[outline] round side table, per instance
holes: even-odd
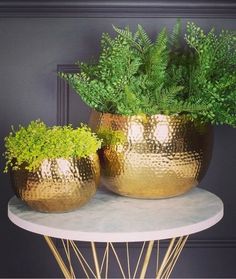
[[[71,259],[73,254],[78,260],[86,278],[108,278],[109,270],[109,255],[113,254],[123,278],[145,278],[146,273],[153,250],[157,248],[157,265],[152,278],[169,278],[169,277],[189,235],[206,229],[217,223],[223,216],[223,203],[217,196],[205,190],[199,188],[195,188],[183,195],[172,198],[156,200],[150,200],[134,199],[118,196],[103,189],[99,190],[95,196],[87,205],[73,212],[56,214],[35,212],[21,201],[14,197],[9,201],[8,208],[8,215],[11,221],[18,226],[26,230],[39,234],[44,235],[46,241],[63,273],[66,278],[76,278]],[[90,242],[93,260],[93,267],[85,258],[75,241],[83,241]],[[139,255],[133,269],[130,265],[131,259],[129,246],[129,242],[144,242],[141,246]],[[126,253],[122,258],[126,257],[126,267],[122,266],[121,261],[114,246],[115,242],[124,242],[126,246]],[[170,239],[169,244],[164,255],[160,259],[160,240]],[[64,256],[60,255],[52,237],[61,239],[64,250]],[[98,257],[96,246],[95,242],[106,242],[102,257]]]

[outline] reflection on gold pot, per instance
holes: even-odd
[[[88,157],[76,159],[77,158],[65,159],[61,158],[55,159],[45,159],[40,166],[35,172],[29,172],[23,167],[20,169],[11,171],[12,182],[13,188],[17,196],[28,204],[33,209],[43,212],[66,212],[80,207],[86,203],[95,193],[99,182],[100,174],[100,166],[97,154],[95,154]]]
[[[106,144],[100,152],[100,158],[102,173],[102,181],[105,186],[112,191],[121,195],[140,198],[164,198],[179,195],[187,191],[198,184],[204,175],[210,162],[212,147],[213,136],[212,127],[189,119],[185,116],[171,116],[161,115],[145,116],[141,115],[137,116],[124,116],[105,113],[100,113],[93,111],[90,118],[90,125],[94,131],[107,130],[109,134],[118,132],[123,134],[124,140],[113,144]]]

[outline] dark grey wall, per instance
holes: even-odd
[[[210,27],[236,29],[235,2],[209,1],[205,8],[196,1],[187,5],[185,1],[170,1],[170,7],[161,4],[152,7],[143,1],[128,1],[130,7],[121,8],[125,1],[121,1],[117,9],[114,5],[115,1],[100,7],[91,6],[89,10],[85,3],[82,8],[75,5],[76,1],[70,1],[74,6],[73,10],[62,1],[58,1],[55,7],[45,4],[50,1],[42,1],[45,5],[44,9],[30,5],[26,0],[22,7],[14,1],[0,1],[0,8],[0,115],[1,122],[0,137],[0,153],[4,151],[3,138],[9,131],[11,125],[25,124],[34,119],[40,118],[48,124],[57,124],[57,77],[56,73],[57,65],[64,64],[71,64],[78,59],[85,60],[98,55],[101,32],[112,32],[112,24],[121,26],[130,25],[133,29],[138,23],[143,25],[153,36],[163,25],[172,26],[178,16],[182,16],[184,22],[192,19],[206,29]],[[225,206],[225,215],[222,221],[212,228],[192,236],[174,272],[173,277],[199,278],[222,277],[236,277],[236,268],[235,264],[236,252],[236,207],[235,198],[236,194],[235,185],[236,148],[235,144],[236,136],[236,130],[228,127],[216,127],[215,132],[215,141],[212,161],[208,172],[200,186],[213,192],[223,199]],[[0,208],[0,277],[60,277],[61,274],[57,266],[41,236],[27,232],[10,223],[7,217],[7,203],[13,193],[10,187],[9,176],[1,173]],[[69,121],[86,121],[89,109],[80,101],[78,96],[70,93],[69,114]],[[5,162],[1,157],[1,170]],[[142,11],[142,4],[145,6]],[[30,8],[26,9],[28,4]]]

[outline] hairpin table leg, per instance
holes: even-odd
[[[157,246],[154,246],[154,241],[149,241],[147,245],[143,243],[141,250],[136,263],[133,269],[130,265],[130,259],[131,253],[128,245],[126,242],[126,252],[127,266],[123,266],[115,247],[114,243],[107,243],[103,255],[101,259],[99,259],[96,249],[95,243],[91,241],[91,248],[94,264],[93,266],[89,265],[89,261],[83,254],[78,245],[74,241],[68,240],[66,242],[62,239],[65,255],[61,256],[52,239],[46,235],[44,237],[62,272],[65,278],[76,278],[74,270],[72,266],[72,258],[76,258],[82,268],[81,270],[87,278],[94,278],[99,279],[104,278],[108,278],[108,268],[111,256],[113,255],[113,258],[118,266],[122,276],[124,279],[129,278],[139,278],[144,279],[146,275],[147,270],[150,265],[150,260],[153,255],[154,248],[158,249],[156,253],[157,259],[157,266],[155,274],[152,278],[160,279],[165,278],[165,279],[169,278],[172,271],[187,240],[188,236],[184,236],[171,239],[161,262],[160,259],[160,241],[157,242]],[[63,258],[66,258],[67,265]],[[133,275],[131,274],[131,270],[133,270]]]

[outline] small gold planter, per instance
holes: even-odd
[[[38,211],[45,212],[65,212],[73,210],[82,206],[95,194],[99,182],[100,174],[100,166],[97,154],[84,158],[78,158],[64,159],[60,158],[56,159],[45,159],[41,164],[37,171],[33,172],[29,172],[22,167],[22,169],[11,171],[12,182],[13,188],[17,196],[28,204],[32,208]]]
[[[122,132],[124,137],[124,142],[114,145],[108,145],[102,148],[100,152],[100,158],[102,173],[102,181],[105,186],[112,191],[118,194],[131,197],[156,199],[154,198],[164,198],[179,195],[186,192],[198,184],[203,177],[208,167],[211,156],[213,136],[211,125],[204,125],[190,120],[185,116],[168,116],[164,115],[142,116],[128,116],[114,115],[106,113],[100,113],[93,111],[90,118],[90,125],[94,131],[105,130]]]

